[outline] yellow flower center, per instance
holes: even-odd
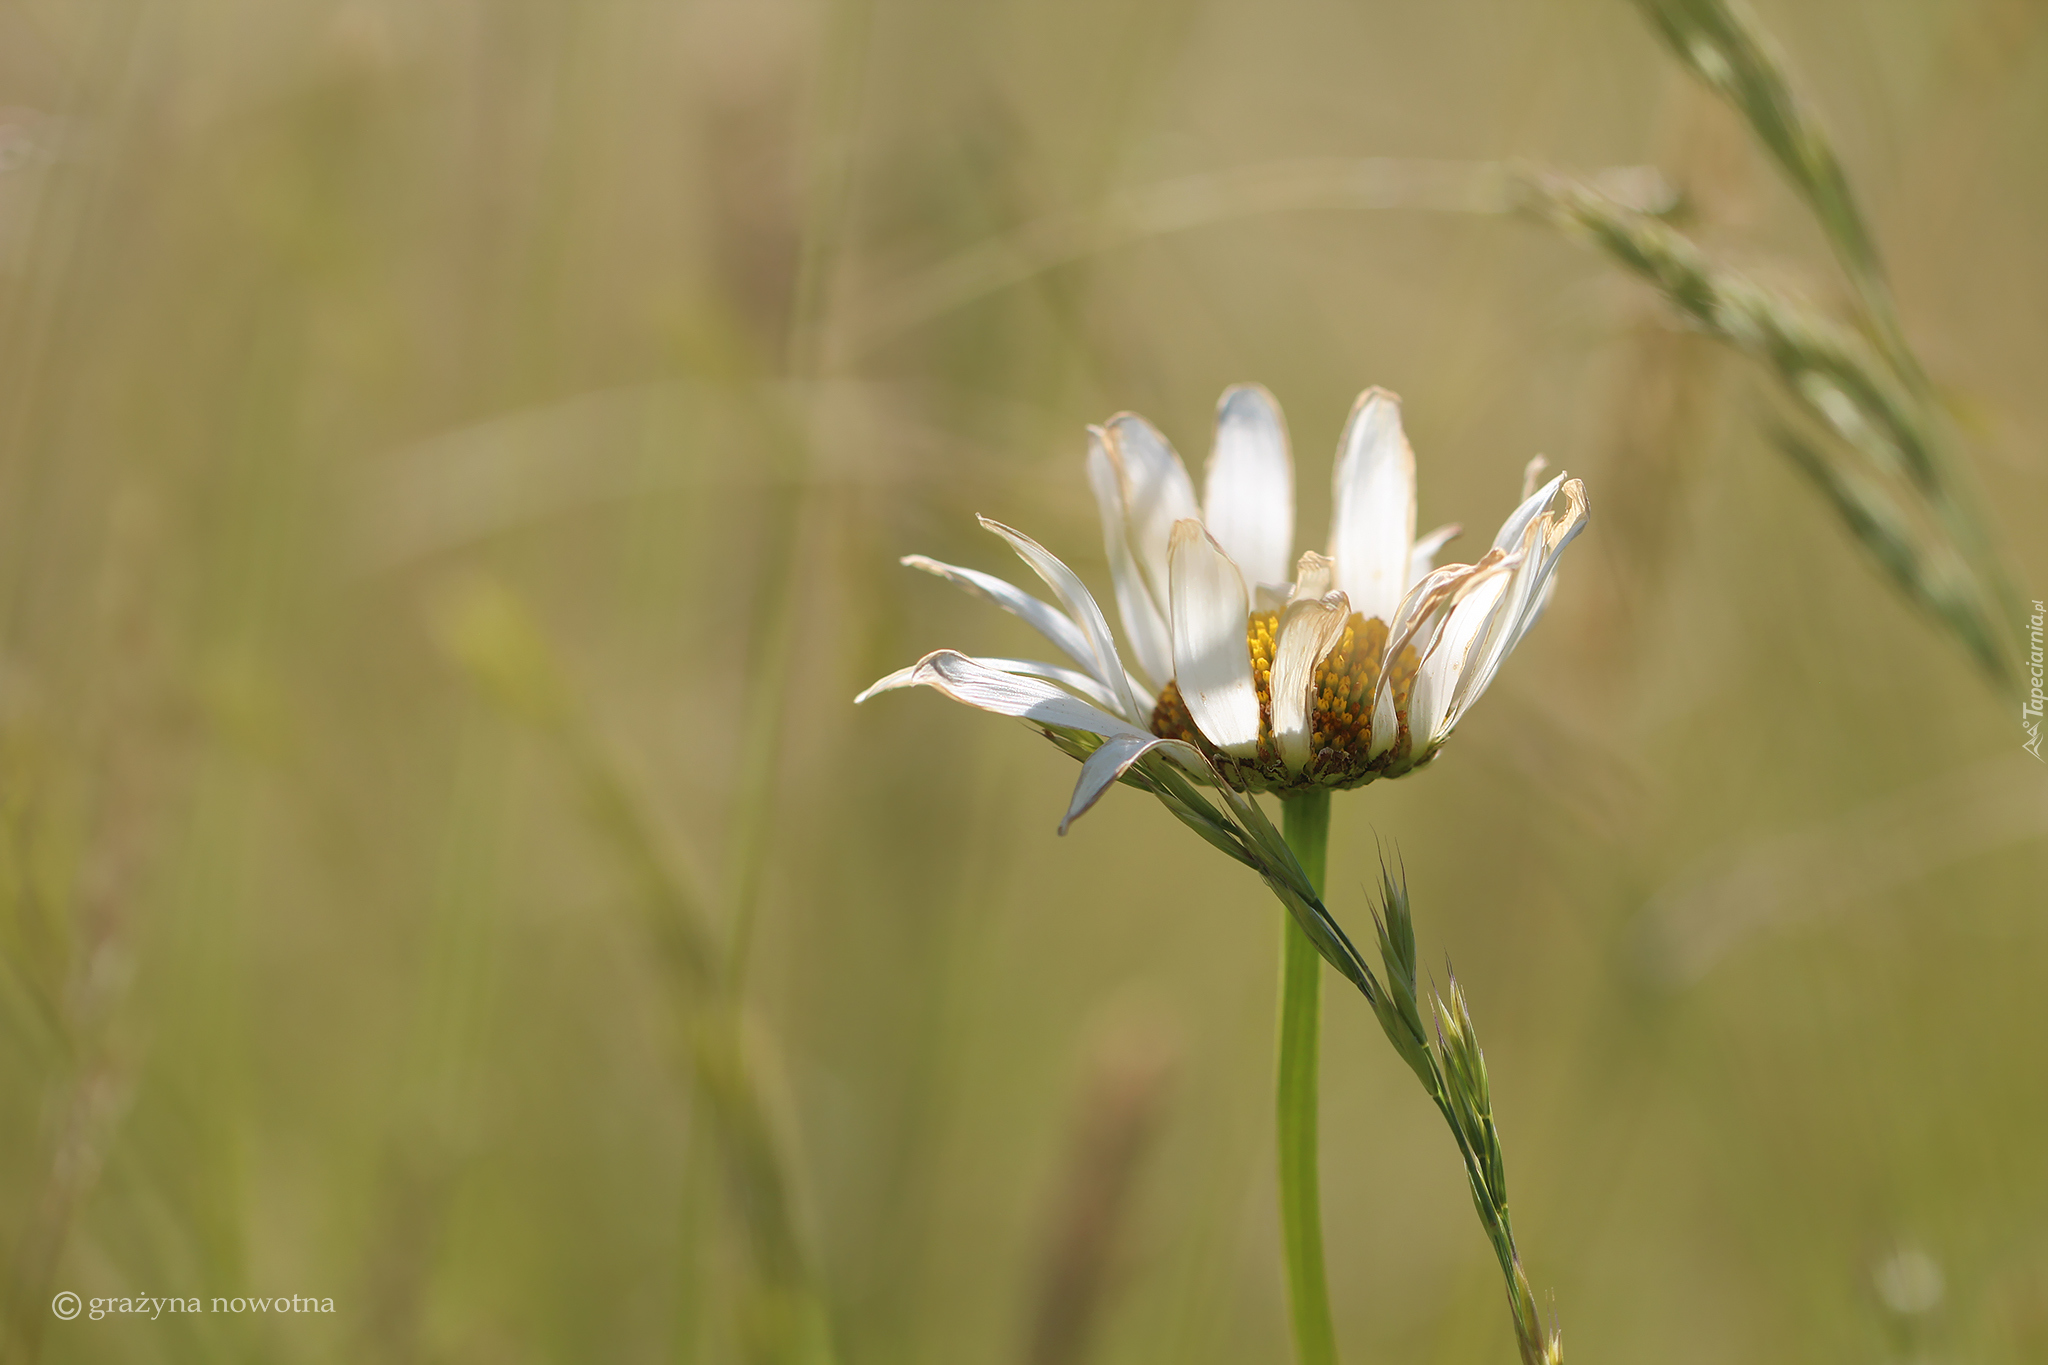
[[[1419,661],[1412,644],[1404,645],[1395,662],[1390,686],[1400,731],[1392,745],[1375,760],[1371,756],[1373,701],[1389,630],[1385,621],[1352,613],[1340,640],[1317,668],[1309,762],[1299,775],[1287,773],[1272,726],[1271,674],[1279,612],[1254,612],[1248,621],[1247,642],[1260,708],[1260,733],[1255,757],[1240,760],[1219,752],[1196,728],[1176,684],[1169,681],[1161,692],[1149,725],[1153,734],[1192,742],[1213,760],[1233,785],[1244,791],[1277,791],[1307,787],[1350,788],[1382,776],[1398,776],[1410,767],[1406,732],[1408,705]]]

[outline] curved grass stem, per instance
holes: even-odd
[[[826,1306],[798,1226],[794,1187],[768,1105],[748,1058],[735,958],[720,945],[696,889],[674,865],[656,822],[615,762],[561,668],[547,637],[516,594],[489,579],[452,583],[434,607],[435,627],[442,648],[492,702],[548,740],[568,784],[581,800],[592,829],[607,844],[633,891],[631,899],[666,978],[687,1078],[700,1111],[745,1254],[745,1284],[730,1304],[739,1357],[750,1365],[832,1365],[835,1355]]]

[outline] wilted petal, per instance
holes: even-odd
[[[1085,632],[1070,618],[1053,606],[992,575],[940,562],[920,554],[901,558],[903,565],[938,576],[1004,609],[1032,626],[1076,662],[1092,671],[1095,665],[1093,648]]]
[[[1098,505],[1119,614],[1136,660],[1148,686],[1156,691],[1172,674],[1170,634],[1162,602],[1156,602],[1137,566],[1129,540],[1127,512],[1122,484],[1107,449],[1102,428],[1090,427],[1087,475]]]
[[[1453,563],[1433,569],[1405,595],[1392,620],[1386,645],[1386,661],[1389,667],[1383,670],[1382,682],[1384,686],[1392,661],[1402,647],[1412,642],[1430,622],[1434,614],[1451,600],[1474,575],[1488,569],[1504,557],[1499,550],[1491,550],[1476,564]]]
[[[1471,582],[1450,607],[1425,656],[1421,659],[1409,706],[1409,721],[1413,745],[1418,754],[1440,743],[1455,720],[1453,702],[1479,645],[1510,603],[1517,560],[1510,556]]]
[[[929,686],[954,699],[977,708],[1047,726],[1090,733],[1107,738],[1132,735],[1145,736],[1145,732],[1045,682],[1008,673],[949,649],[931,653],[914,665],[879,680],[855,699],[857,704],[885,691],[915,686]]]
[[[1581,480],[1569,479],[1563,485],[1561,491],[1567,502],[1564,512],[1555,519],[1546,533],[1543,564],[1540,571],[1540,579],[1532,605],[1521,615],[1507,649],[1512,650],[1542,615],[1556,587],[1556,567],[1564,550],[1583,530],[1589,520],[1589,504]]]
[[[1208,530],[1251,583],[1279,583],[1285,581],[1293,540],[1293,470],[1284,420],[1271,395],[1259,385],[1238,385],[1225,391],[1218,408],[1215,443],[1205,477],[1201,518]]]
[[[1513,644],[1517,626],[1540,592],[1541,546],[1551,519],[1547,513],[1533,522],[1525,533],[1522,551],[1507,558],[1511,567],[1500,600],[1470,645],[1468,655],[1454,675],[1447,677],[1447,696],[1439,712],[1432,717],[1431,742],[1441,742],[1492,680]]]
[[[1170,537],[1169,573],[1175,680],[1192,720],[1214,746],[1235,756],[1248,758],[1256,753],[1260,713],[1247,639],[1249,596],[1240,571],[1195,519],[1177,522]]]
[[[1083,582],[1061,561],[1029,537],[985,516],[977,519],[983,527],[1003,538],[1055,593],[1070,617],[1081,625],[1090,645],[1091,670],[1117,700],[1116,709],[1129,720],[1141,723],[1149,714],[1149,708],[1142,712],[1129,687],[1125,671],[1105,618]]]
[[[1527,526],[1550,502],[1566,477],[1562,472],[1527,496],[1503,524],[1492,546],[1503,551],[1511,551],[1520,545]]]
[[[1168,559],[1172,529],[1177,521],[1200,517],[1193,484],[1182,461],[1162,434],[1141,416],[1123,412],[1111,418],[1105,427],[1106,449],[1122,489],[1129,545],[1137,568],[1162,616],[1168,616]]]
[[[1321,598],[1335,589],[1335,561],[1313,551],[1307,551],[1298,561],[1292,595],[1293,599]]]
[[[1355,611],[1390,622],[1406,588],[1415,526],[1415,471],[1413,454],[1402,429],[1398,397],[1375,387],[1360,395],[1345,429],[1333,479],[1333,515],[1329,550],[1337,565],[1337,586],[1347,594]]]
[[[1586,519],[1582,484],[1575,479],[1567,483],[1562,472],[1524,499],[1502,528],[1487,559],[1508,555],[1512,573],[1477,637],[1461,640],[1454,670],[1449,654],[1438,660],[1431,683],[1429,730],[1418,725],[1411,704],[1411,731],[1418,746],[1440,743],[1490,682],[1527,627],[1542,610],[1546,586],[1558,552],[1576,535]],[[1543,511],[1562,485],[1569,503],[1566,516],[1558,519]],[[1540,476],[1545,464],[1539,456],[1525,469],[1525,486]],[[1460,632],[1474,624],[1473,618],[1466,616]],[[1472,589],[1472,583],[1460,587],[1461,594]],[[1423,690],[1418,676],[1417,695]]]
[[[1569,479],[1561,489],[1568,505],[1562,513],[1544,513],[1525,530],[1523,560],[1517,570],[1515,587],[1508,607],[1493,627],[1476,663],[1471,668],[1452,704],[1446,727],[1455,724],[1490,684],[1507,657],[1541,615],[1556,581],[1554,573],[1564,549],[1583,529],[1589,517],[1582,482]]]
[[[1289,772],[1297,774],[1306,766],[1311,754],[1316,668],[1342,637],[1351,610],[1345,594],[1338,592],[1316,599],[1300,599],[1290,605],[1280,622],[1275,643],[1270,686],[1273,730],[1281,756]]]
[[[1455,522],[1435,529],[1417,539],[1411,552],[1406,581],[1403,586],[1404,594],[1433,569],[1436,556],[1443,546],[1462,532],[1462,526]]]
[[[1394,741],[1391,729],[1382,722],[1382,716],[1393,717],[1392,685],[1395,665],[1403,649],[1413,643],[1419,654],[1426,654],[1431,640],[1430,631],[1440,624],[1440,613],[1475,577],[1493,570],[1505,557],[1499,550],[1491,550],[1476,564],[1455,564],[1438,567],[1407,593],[1390,625],[1374,699],[1375,712],[1372,752],[1375,757]]]

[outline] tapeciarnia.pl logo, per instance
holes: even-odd
[[[2027,661],[2030,683],[2029,695],[2023,704],[2022,721],[2027,737],[2022,747],[2039,761],[2045,761],[2041,752],[2041,727],[2044,708],[2044,618],[2048,618],[2048,609],[2041,600],[2035,600],[2029,623],[2030,650]]]

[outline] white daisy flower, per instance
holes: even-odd
[[[1070,822],[1119,777],[1160,791],[1165,754],[1179,771],[1241,793],[1341,789],[1407,773],[1431,760],[1546,605],[1560,555],[1588,519],[1584,485],[1560,475],[1535,488],[1542,461],[1530,462],[1521,502],[1476,562],[1431,567],[1456,525],[1415,537],[1415,466],[1394,394],[1370,388],[1356,401],[1340,444],[1333,480],[1333,515],[1326,550],[1294,557],[1293,468],[1282,413],[1264,388],[1244,384],[1223,394],[1201,500],[1181,459],[1153,425],[1128,412],[1091,431],[1086,471],[1098,502],[1128,661],[1093,596],[1071,570],[1029,537],[984,517],[981,524],[1006,540],[1051,591],[1057,606],[990,575],[912,555],[903,561],[989,599],[1041,631],[1070,663],[936,653],[875,683],[857,701],[894,688],[927,684],[965,703],[1028,721],[1086,764],[1067,818]],[[1226,798],[1234,816],[1256,804]]]

